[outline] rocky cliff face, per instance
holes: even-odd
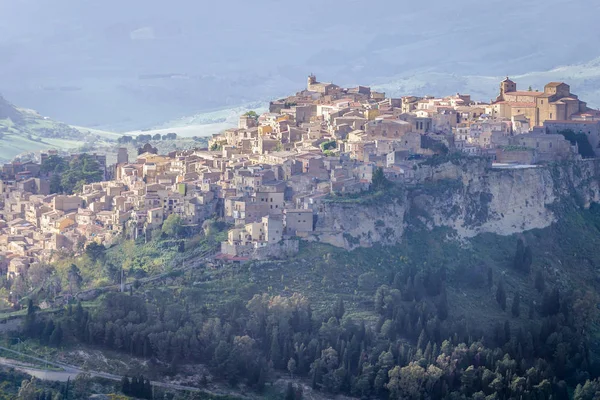
[[[487,161],[462,159],[437,165],[423,165],[415,171],[417,184],[396,188],[389,194],[374,199],[364,198],[328,202],[318,214],[315,234],[308,238],[348,249],[371,246],[377,243],[390,245],[401,241],[406,229],[410,229],[412,224],[423,224],[430,229],[436,227],[448,227],[464,238],[487,232],[508,235],[538,228],[545,228],[560,218],[558,210],[561,204],[568,201],[587,208],[592,202],[600,202],[600,160],[588,160],[534,168],[497,170],[491,168]]]
[[[405,228],[404,217],[407,211],[405,198],[399,197],[394,199],[387,199],[379,204],[366,205],[354,203],[332,202],[327,204],[323,212],[318,214],[315,234],[308,237],[307,240],[314,240],[349,249],[360,247],[369,247],[378,242],[390,244],[401,240]]]

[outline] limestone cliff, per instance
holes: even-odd
[[[559,218],[560,205],[568,201],[580,207],[588,207],[593,202],[600,202],[600,160],[588,160],[522,169],[493,169],[485,160],[455,159],[446,163],[422,165],[415,170],[416,184],[396,186],[389,194],[371,198],[367,195],[353,199],[332,199],[326,202],[318,214],[315,232],[308,240],[317,240],[348,249],[371,246],[376,243],[388,245],[401,241],[405,231],[415,224],[424,225],[429,228],[438,227],[448,227],[464,238],[487,232],[508,235],[548,226]]]

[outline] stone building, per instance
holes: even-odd
[[[585,134],[597,157],[600,156],[600,121],[586,121],[580,120],[562,121],[558,121],[545,121],[543,131],[548,134],[557,134],[563,131],[569,130],[574,132],[576,134]]]
[[[284,212],[284,220],[285,230],[286,234],[291,235],[295,235],[299,233],[313,232],[313,210],[307,209],[286,209]]]
[[[340,87],[331,83],[324,83],[318,82],[315,75],[311,74],[308,78],[307,83],[307,90],[310,92],[316,92],[326,96],[330,94],[336,89]]]
[[[573,159],[576,153],[575,149],[571,145],[569,141],[565,140],[564,136],[559,134],[533,133],[529,134],[514,136],[511,140],[511,144],[518,146],[524,149],[532,149],[535,153],[535,162],[548,162],[558,160],[564,160]]]
[[[500,92],[496,100],[492,105],[491,110],[494,117],[511,118],[518,115],[524,115],[530,122],[530,126],[542,126],[546,120],[571,120],[573,116],[588,110],[587,104],[579,100],[577,95],[570,93],[570,85],[560,82],[551,82],[546,85],[543,92],[533,91],[518,91],[516,83],[511,80],[508,77],[500,83]]]

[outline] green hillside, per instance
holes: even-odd
[[[6,162],[21,154],[47,149],[76,149],[87,143],[97,144],[106,140],[114,140],[119,135],[102,132],[97,132],[83,128],[74,128],[66,124],[44,117],[32,110],[18,108],[0,96],[0,162]]]
[[[598,288],[597,267],[600,263],[600,207],[594,204],[586,211],[567,201],[557,211],[561,218],[549,227],[509,236],[486,234],[460,241],[452,229],[431,229],[411,220],[404,240],[394,246],[363,248],[350,252],[324,244],[302,243],[299,255],[286,261],[258,261],[240,265],[208,265],[201,259],[224,238],[224,223],[214,223],[204,232],[186,232],[175,237],[157,233],[148,243],[124,241],[108,250],[88,249],[81,259],[65,259],[50,268],[66,289],[73,278],[81,289],[106,286],[88,297],[82,306],[74,304],[50,315],[38,314],[38,324],[24,322],[22,333],[29,346],[36,346],[72,361],[119,374],[142,374],[154,380],[188,376],[202,388],[254,393],[257,398],[283,398],[287,379],[302,390],[311,390],[329,399],[341,393],[358,398],[421,399],[427,389],[436,392],[431,398],[548,399],[547,393],[559,393],[554,399],[569,399],[568,392],[583,393],[599,381],[584,382],[600,376]],[[126,293],[113,293],[120,278],[120,265],[130,286]],[[51,292],[45,291],[24,299],[39,305]],[[106,358],[117,360],[126,354],[127,362],[118,367],[107,366]],[[53,326],[60,326],[60,336],[54,345],[51,334]],[[419,376],[432,380],[430,389]],[[102,357],[93,356],[95,349],[102,349]],[[202,375],[195,371],[202,364]]]

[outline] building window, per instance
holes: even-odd
[[[553,119],[553,113],[550,113],[549,116],[550,119]]]

